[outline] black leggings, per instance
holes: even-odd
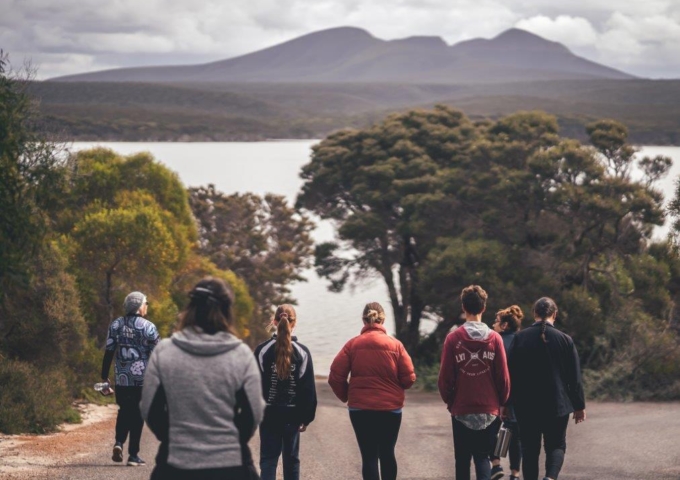
[[[350,417],[357,439],[362,458],[362,480],[397,480],[397,464],[395,454],[395,450],[402,418],[402,414],[385,411],[375,411],[359,410],[350,412]]]
[[[539,475],[539,459],[542,437],[546,456],[545,461],[546,477],[557,479],[563,465],[566,449],[566,437],[569,415],[558,417],[524,415],[518,417],[522,449],[523,473],[524,480],[537,480]]]
[[[116,422],[116,442],[123,444],[127,439],[129,432],[130,440],[128,451],[130,456],[135,456],[139,453],[140,447],[140,443],[144,422],[141,415],[139,406],[142,392],[142,387],[130,386],[115,386],[115,393],[116,402],[119,406],[119,409]]]

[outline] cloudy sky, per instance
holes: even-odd
[[[227,58],[257,50],[310,32],[337,26],[363,27],[379,38],[391,39],[417,35],[435,35],[443,37],[448,44],[476,37],[490,38],[509,28],[518,27],[564,44],[580,55],[643,77],[660,78],[680,78],[680,0],[426,0],[211,0],[0,0],[0,47],[9,53],[14,65],[28,58],[39,68],[39,78],[126,66],[197,63]]]

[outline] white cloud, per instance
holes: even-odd
[[[594,45],[598,40],[598,34],[589,20],[581,17],[574,17],[566,15],[560,15],[553,19],[543,15],[539,15],[531,18],[520,20],[516,25],[517,27],[534,33],[548,39],[572,46],[585,46]]]

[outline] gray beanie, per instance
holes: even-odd
[[[142,292],[135,291],[127,295],[124,301],[124,311],[126,315],[137,313],[141,307],[145,304],[147,298]]]

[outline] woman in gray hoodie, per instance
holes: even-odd
[[[161,443],[151,479],[176,480],[249,479],[255,472],[247,443],[262,420],[265,405],[262,395],[260,371],[250,348],[236,337],[231,310],[233,294],[225,281],[207,276],[189,292],[190,302],[179,318],[179,331],[158,345],[151,356],[146,372],[141,404],[142,416]]]

